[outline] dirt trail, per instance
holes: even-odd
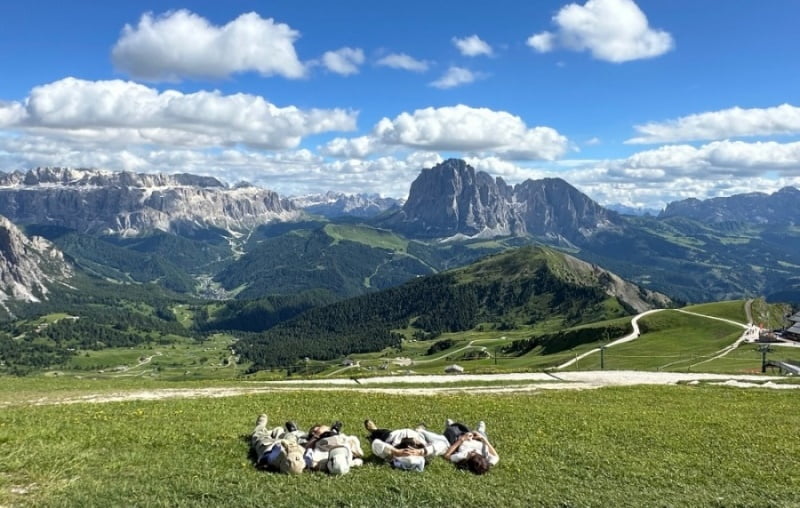
[[[609,386],[663,385],[707,383],[749,388],[754,387],[777,389],[800,389],[800,384],[779,384],[775,382],[792,378],[779,376],[625,371],[586,371],[588,372],[520,373],[446,376],[422,375],[362,378],[357,381],[350,379],[317,379],[265,382],[248,382],[247,386],[225,387],[159,389],[96,393],[73,396],[48,395],[37,399],[8,402],[0,402],[0,407],[53,405],[83,403],[100,403],[142,400],[159,400],[181,398],[213,398],[292,391],[346,391],[403,395],[472,394],[494,394],[532,392],[544,390],[573,390],[594,389]],[[401,387],[411,384],[459,383],[459,386]],[[505,382],[504,386],[465,386],[469,382]],[[398,387],[369,387],[370,384],[392,384]]]

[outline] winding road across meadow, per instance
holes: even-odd
[[[641,313],[633,317],[631,321],[633,331],[629,334],[604,346],[606,348],[635,340],[640,337],[640,330],[638,324],[639,319],[650,314],[667,310],[679,312],[709,319],[721,321],[744,329],[742,335],[732,344],[716,352],[712,356],[689,366],[692,367],[723,357],[738,347],[745,341],[752,341],[758,339],[759,329],[752,325],[752,316],[751,311],[752,299],[746,301],[745,306],[745,312],[748,320],[747,324],[724,318],[697,313],[680,309],[652,309]],[[561,370],[571,365],[592,354],[600,352],[601,348],[595,348],[572,359],[556,367],[556,370]]]

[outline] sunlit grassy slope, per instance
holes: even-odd
[[[791,473],[791,458],[800,455],[800,416],[796,410],[796,394],[783,391],[680,386],[607,389],[578,392],[548,392],[535,395],[447,396],[414,397],[348,393],[287,392],[227,398],[9,408],[0,411],[0,506],[274,506],[468,506],[796,506],[800,499],[800,477]],[[502,461],[484,478],[458,471],[439,457],[420,474],[394,470],[368,456],[365,466],[337,479],[320,473],[291,477],[257,471],[248,456],[247,438],[256,415],[265,410],[276,424],[292,418],[303,426],[342,418],[345,430],[363,437],[362,419],[369,418],[389,427],[416,425],[420,420],[439,430],[448,416],[470,423],[484,419]]]

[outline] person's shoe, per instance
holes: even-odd
[[[478,424],[477,428],[477,432],[484,434],[486,433],[486,425],[484,421],[479,421]]]
[[[339,434],[343,425],[343,422],[336,420],[331,427],[331,432],[336,433],[334,434]]]
[[[376,425],[372,420],[368,419],[367,418],[364,422],[365,429],[369,431],[373,431],[378,429]]]
[[[257,418],[256,423],[256,427],[260,427],[261,426],[265,427],[267,425],[268,419],[267,415],[262,413]]]
[[[446,426],[450,426],[454,424],[454,421],[452,419],[448,418],[446,420]]]
[[[287,421],[285,424],[285,429],[289,432],[294,432],[298,430],[298,428],[295,422],[291,421]]]

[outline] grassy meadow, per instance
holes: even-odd
[[[796,410],[797,393],[787,391],[686,385],[665,387],[643,387],[505,395],[407,396],[336,392],[297,391],[222,398],[37,406],[8,406],[0,414],[0,506],[401,506],[799,506],[800,477],[794,473],[791,457],[800,456],[800,415]],[[393,470],[368,454],[365,465],[340,478],[317,472],[291,477],[256,470],[248,454],[248,437],[256,415],[264,410],[276,425],[293,418],[303,426],[342,418],[346,431],[363,436],[362,419],[369,417],[388,427],[414,426],[421,421],[438,430],[448,416],[470,423],[486,419],[490,437],[501,455],[500,464],[481,478],[457,470],[438,457],[421,474]],[[10,396],[2,391],[0,401]]]
[[[400,348],[391,348],[378,352],[349,355],[355,366],[342,365],[342,359],[324,362],[309,360],[306,364],[308,373],[302,367],[291,376],[303,376],[314,372],[314,377],[357,377],[405,373],[441,374],[448,365],[456,363],[470,373],[541,371],[554,368],[617,338],[603,335],[604,327],[629,323],[630,316],[587,325],[598,330],[594,341],[544,355],[541,346],[518,356],[503,353],[503,348],[514,341],[561,330],[564,324],[559,320],[544,320],[532,326],[520,325],[508,330],[497,330],[487,323],[467,332],[445,333],[432,340],[412,340],[412,329],[398,330],[407,337]],[[613,370],[634,370],[694,372],[745,373],[760,372],[761,360],[755,345],[745,344],[722,357],[711,360],[724,348],[735,342],[742,333],[743,328],[715,319],[668,309],[645,317],[640,322],[643,334],[636,340],[605,349],[602,368]],[[229,334],[218,333],[200,340],[168,335],[166,344],[151,342],[137,347],[79,351],[63,365],[45,371],[45,375],[91,379],[137,378],[180,382],[210,380],[220,381],[242,379],[271,380],[287,378],[287,369],[276,369],[245,376],[248,366],[231,353],[237,340]],[[745,300],[739,300],[689,306],[684,311],[746,323]],[[755,300],[752,306],[753,317],[777,328],[784,311],[783,306]],[[597,370],[601,368],[601,354],[597,351],[568,366],[565,370]],[[768,359],[800,361],[800,348],[773,346]],[[450,346],[429,354],[431,346],[446,339]],[[59,318],[47,315],[42,320]]]

